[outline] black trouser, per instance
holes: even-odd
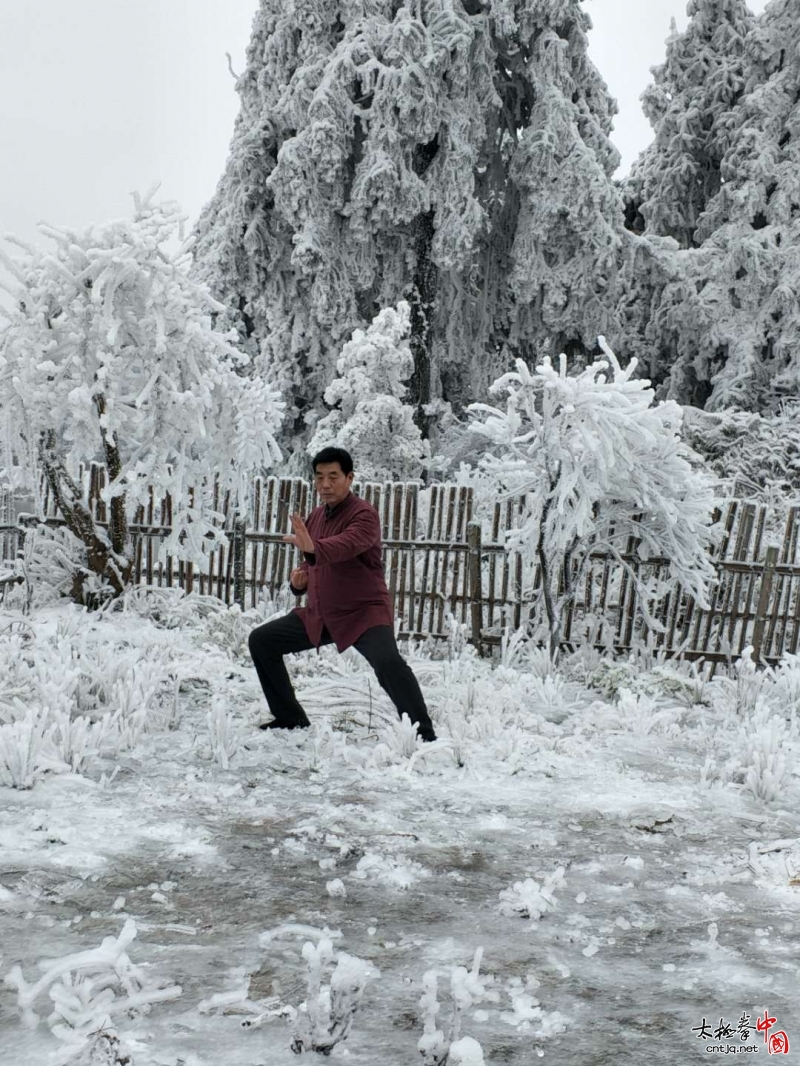
[[[265,696],[276,721],[292,724],[307,722],[306,714],[297,699],[283,659],[286,654],[309,650],[314,647],[307,634],[301,618],[294,612],[255,628],[249,635],[249,648]],[[407,714],[411,722],[418,722],[420,736],[433,729],[416,676],[399,653],[392,626],[378,625],[367,629],[354,644],[357,651],[366,658],[375,672],[378,682],[396,706],[399,715]],[[334,643],[327,629],[323,628],[321,645]]]

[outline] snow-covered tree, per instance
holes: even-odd
[[[721,185],[721,162],[729,144],[733,110],[746,90],[750,60],[746,47],[754,19],[743,0],[691,0],[688,6],[689,24],[681,34],[673,25],[664,63],[652,70],[654,80],[642,96],[644,110],[654,129],[654,139],[635,163],[623,186],[626,206],[626,224],[630,231],[617,310],[621,332],[618,347],[627,359],[636,358],[643,373],[665,395],[669,390],[684,403],[703,405],[712,390],[684,359],[680,375],[670,376],[681,351],[696,345],[697,333],[708,333],[710,326],[698,300],[696,270],[701,261],[686,252],[698,245],[697,223]]]
[[[430,403],[443,398],[458,409],[480,394],[514,356],[530,358],[542,347],[581,353],[608,324],[623,224],[621,198],[611,179],[619,156],[608,140],[615,104],[587,54],[589,19],[578,0],[394,0],[333,4],[318,0],[260,0],[244,71],[237,83],[241,101],[227,168],[197,227],[196,269],[225,307],[224,318],[261,350],[256,369],[278,385],[291,404],[293,448],[306,441],[335,371],[336,356],[356,328],[365,329],[382,308],[410,302],[413,367],[409,398],[424,436],[430,428]]]
[[[718,77],[731,104],[709,128],[719,176],[716,191],[710,177],[695,200],[668,183],[670,168],[679,175],[683,141],[675,137],[673,165],[667,150],[649,169],[654,185],[651,231],[672,234],[685,247],[632,238],[634,252],[618,314],[628,330],[621,351],[641,357],[665,396],[717,410],[732,406],[754,410],[778,408],[784,400],[800,394],[800,140],[796,106],[800,95],[800,0],[774,0],[750,27],[744,40],[745,56],[735,62],[735,75],[724,79],[721,66],[700,95],[707,94]],[[686,215],[665,206],[682,200],[688,206]],[[739,57],[741,34],[727,32]],[[680,234],[681,218],[694,228]],[[733,91],[744,76],[744,91],[739,95]],[[665,177],[658,185],[659,166]],[[746,25],[741,11],[737,24]]]
[[[344,448],[352,454],[359,477],[368,480],[409,480],[419,478],[429,459],[430,448],[414,421],[412,408],[404,402],[407,391],[406,381],[414,368],[408,338],[411,320],[410,306],[402,300],[396,310],[389,308],[380,312],[366,331],[356,330],[351,340],[345,345],[337,362],[338,376],[325,391],[325,402],[334,409],[319,422],[307,448],[311,456],[322,448],[332,445]]]
[[[183,218],[174,203],[152,204],[153,191],[143,200],[137,196],[134,217],[78,232],[42,225],[42,232],[56,243],[52,252],[22,245],[22,256],[2,258],[15,280],[9,288],[18,303],[0,340],[0,417],[5,443],[3,481],[36,490],[43,475],[69,528],[86,548],[85,566],[76,577],[75,593],[80,596],[87,574],[99,576],[118,594],[130,578],[131,561],[128,525],[136,505],[147,503],[149,487],[173,497],[173,529],[161,552],[194,559],[213,542],[211,516],[203,487],[217,473],[222,487],[237,490],[243,503],[252,472],[270,467],[281,456],[274,438],[282,416],[282,402],[268,384],[250,381],[238,372],[249,362],[227,336],[211,328],[211,313],[221,309],[204,287],[190,280],[187,270],[191,241],[171,253],[177,235],[183,238]],[[96,459],[104,461],[109,475],[104,494],[109,510],[108,530],[99,525],[89,509],[85,486],[77,482],[77,464]]]
[[[800,98],[800,0],[773,0],[763,12],[748,42],[752,68],[749,91],[735,111],[729,146],[721,163],[722,186],[699,221],[697,233],[703,244],[694,272],[699,310],[694,321],[711,326],[702,332],[695,352],[684,351],[675,372],[678,388],[683,367],[690,363],[695,374],[708,381],[712,390],[706,407],[716,409],[732,405],[757,410],[778,405],[782,399],[800,394],[800,128],[797,103]]]
[[[489,439],[493,449],[481,463],[511,495],[526,494],[526,516],[521,525],[510,533],[510,545],[522,547],[539,562],[551,653],[556,655],[563,610],[575,599],[592,552],[608,552],[625,566],[641,591],[637,572],[622,557],[631,536],[638,544],[639,559],[663,556],[671,560],[671,573],[701,603],[714,572],[707,551],[712,502],[708,476],[693,468],[679,434],[682,412],[675,402],[656,404],[648,381],[634,378],[635,361],[623,369],[602,336],[598,341],[606,356],[570,377],[564,355],[557,371],[547,357],[532,373],[523,361],[493,384],[491,392],[508,394],[505,408],[473,404],[474,430]],[[646,610],[646,596],[639,597]]]
[[[642,95],[643,108],[653,128],[655,138],[634,165],[626,184],[628,224],[647,233],[675,238],[683,249],[694,246],[698,219],[721,186],[720,165],[728,145],[730,112],[745,91],[749,61],[746,52],[746,39],[755,19],[744,0],[690,0],[687,10],[690,19],[686,30],[678,34],[674,21],[664,64],[652,69],[654,81]]]
[[[719,479],[725,494],[772,505],[777,515],[785,511],[787,504],[800,502],[800,403],[794,402],[773,413],[762,415],[756,412],[726,410],[715,413],[686,408],[683,426],[683,437],[696,453],[702,456],[707,466]]]

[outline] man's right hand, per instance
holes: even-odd
[[[301,568],[294,568],[290,575],[290,582],[293,587],[299,590],[306,589],[308,582],[308,574],[306,570]]]

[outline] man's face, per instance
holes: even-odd
[[[315,485],[322,503],[327,504],[332,507],[343,501],[348,494],[354,477],[353,471],[346,475],[342,472],[341,465],[337,462],[331,463],[318,463],[315,472]]]

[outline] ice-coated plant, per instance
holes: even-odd
[[[759,697],[766,682],[768,675],[767,671],[760,671],[753,659],[753,647],[748,645],[734,665],[733,694],[734,707],[737,715],[741,720],[756,712]]]
[[[790,717],[800,714],[800,655],[785,653],[774,671],[774,684],[769,698]]]
[[[83,716],[73,717],[62,711],[51,716],[55,726],[52,736],[52,745],[58,757],[73,773],[82,774],[91,767],[104,745],[109,739],[117,723],[117,718],[111,715],[107,715],[94,722]]]
[[[622,727],[639,736],[645,736],[652,733],[669,732],[671,726],[674,726],[681,713],[672,708],[658,709],[657,699],[645,692],[634,692],[626,688],[620,688],[616,708],[616,718]]]
[[[0,726],[0,784],[19,789],[31,789],[52,764],[52,759],[47,753],[56,726],[48,723],[48,715],[37,708],[30,708],[24,718]]]
[[[640,560],[659,555],[670,560],[670,573],[702,606],[715,573],[708,554],[713,493],[710,480],[690,463],[690,453],[680,440],[682,411],[674,402],[658,403],[648,381],[635,377],[636,359],[623,368],[603,337],[599,339],[604,356],[578,372],[568,373],[566,355],[562,355],[557,369],[548,356],[532,371],[523,359],[516,359],[516,369],[495,380],[490,392],[506,395],[505,408],[472,403],[473,430],[489,440],[490,449],[481,463],[509,496],[524,496],[525,510],[521,524],[508,532],[507,546],[538,560],[551,656],[557,656],[563,614],[579,593],[592,553],[605,552],[617,560],[634,584],[645,622],[657,632],[664,627],[648,612],[648,590],[638,572],[624,557],[630,539]]]
[[[748,759],[746,785],[755,798],[769,804],[779,799],[787,781],[789,768],[788,761],[789,752],[787,723],[784,717],[775,713],[768,703],[762,700],[757,706],[756,710],[746,728],[742,732],[747,745]]]
[[[710,665],[703,659],[695,661],[685,661],[679,658],[675,664],[658,667],[654,672],[661,689],[673,696],[685,706],[690,708],[705,705],[710,702],[709,683]]]
[[[558,867],[544,877],[541,884],[533,878],[528,878],[523,881],[515,882],[512,888],[500,891],[500,911],[503,915],[530,918],[533,923],[538,922],[543,915],[557,906],[555,891],[565,886],[565,867]]]
[[[80,232],[41,225],[42,233],[54,242],[53,250],[40,250],[18,241],[21,253],[14,259],[0,252],[12,279],[6,285],[14,298],[0,340],[0,402],[13,446],[13,460],[5,463],[4,475],[13,486],[35,490],[44,477],[70,532],[81,546],[82,558],[72,575],[72,598],[95,605],[110,593],[118,596],[130,582],[133,556],[128,524],[137,506],[148,504],[151,486],[158,498],[169,492],[173,505],[171,532],[159,546],[160,557],[203,559],[204,552],[224,538],[217,532],[209,483],[215,476],[246,505],[251,470],[270,467],[281,455],[274,437],[284,413],[278,393],[263,380],[241,375],[250,358],[231,343],[232,336],[214,328],[212,314],[225,310],[204,286],[189,278],[190,242],[184,241],[183,217],[177,204],[152,202],[157,186],[143,198],[136,194],[134,215]],[[95,455],[102,455],[108,478],[102,497],[108,508],[108,528],[98,522],[77,466]]]
[[[89,1034],[85,1044],[79,1047],[75,1053],[69,1057],[64,1066],[134,1066],[133,1056],[129,1048],[123,1043],[115,1032],[105,1029],[101,1029]]]
[[[219,646],[234,660],[249,660],[248,638],[253,626],[253,619],[244,614],[238,604],[227,607],[220,602],[218,611],[207,615],[200,627],[199,639]]]
[[[213,757],[223,770],[228,770],[231,761],[240,749],[241,745],[241,736],[232,715],[227,711],[224,697],[216,694],[212,699],[212,707],[207,713],[206,719],[211,749]]]
[[[314,943],[308,940],[301,951],[307,964],[307,992],[305,1004],[301,1006],[291,1046],[292,1051],[299,1054],[309,1050],[329,1055],[333,1048],[345,1041],[350,1031],[370,974],[370,966],[361,959],[343,952],[335,952],[331,939],[323,938]],[[323,982],[325,971],[333,967],[327,984]]]
[[[480,946],[475,952],[471,969],[461,966],[452,968],[450,979],[451,1013],[447,1035],[439,1021],[441,1005],[438,999],[438,979],[436,971],[427,971],[423,977],[423,994],[420,1000],[423,1016],[423,1033],[418,1042],[418,1049],[422,1058],[423,1066],[449,1066],[454,1062],[460,1062],[467,1066],[483,1063],[481,1047],[469,1038],[461,1038],[461,1031],[464,1012],[484,999],[490,979],[479,974],[484,949]],[[481,1059],[475,1058],[480,1051]]]
[[[330,767],[338,767],[346,763],[348,758],[347,731],[333,728],[328,720],[318,721],[312,723],[303,746],[304,753],[307,757],[309,770],[314,773],[319,773]]]
[[[500,664],[507,669],[519,667],[529,650],[529,642],[525,626],[512,630],[509,626],[505,626],[501,638],[501,649]]]
[[[543,677],[535,675],[531,680],[528,690],[531,703],[534,707],[551,711],[563,706],[566,700],[566,683],[560,675],[551,673]]]
[[[136,923],[128,918],[117,937],[105,937],[99,947],[41,962],[37,966],[43,975],[30,984],[25,978],[20,965],[14,966],[4,979],[6,987],[16,992],[17,1002],[24,1025],[35,1029],[41,1019],[35,1008],[39,999],[47,992],[54,1008],[46,1021],[54,1034],[67,1042],[74,1042],[78,1036],[85,1038],[94,1031],[112,1027],[114,1017],[124,1016],[131,1012],[146,1013],[152,1004],[176,998],[183,992],[179,985],[160,986],[139,966],[133,964],[127,951],[137,934]]]
[[[458,661],[465,657],[472,657],[475,653],[475,649],[468,642],[470,627],[465,623],[461,622],[448,610],[445,618],[447,629],[448,657],[450,661]]]
[[[410,759],[415,753],[422,742],[418,736],[418,723],[412,723],[405,712],[400,719],[393,719],[385,736],[386,742],[392,751],[404,758]]]

